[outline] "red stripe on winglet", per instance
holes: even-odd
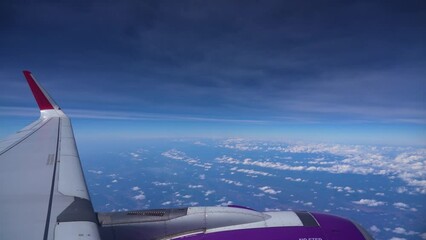
[[[27,70],[23,71],[25,77],[28,83],[33,94],[40,109],[41,110],[54,109],[54,108],[36,82],[33,77],[30,71],[25,71]]]

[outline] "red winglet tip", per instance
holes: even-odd
[[[31,71],[27,70],[23,70],[23,73],[25,77],[27,80],[28,82],[28,78],[31,78],[31,73],[32,75]]]
[[[43,110],[54,109],[53,105],[50,102],[38,85],[32,75],[30,71],[26,70],[23,71],[23,72],[26,79],[35,98],[37,103],[39,106],[40,110]]]

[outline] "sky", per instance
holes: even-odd
[[[426,145],[426,108],[425,104],[426,74],[426,3],[422,1],[143,1],[6,1],[0,3],[0,137],[10,134],[37,118],[37,108],[21,72],[28,69],[72,119],[77,137],[90,141],[102,138],[135,139],[146,137],[234,137],[363,144]]]

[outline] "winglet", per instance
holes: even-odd
[[[44,110],[59,109],[59,107],[47,93],[38,83],[33,76],[30,71],[24,70],[23,72],[26,79],[35,98],[40,110]]]

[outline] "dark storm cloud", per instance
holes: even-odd
[[[71,89],[86,89],[87,94],[81,93],[80,100],[99,102],[90,93],[102,90],[116,108],[125,103],[131,108],[137,107],[149,111],[159,111],[252,117],[259,114],[277,117],[290,116],[310,116],[332,118],[337,115],[394,118],[398,117],[420,119],[425,116],[424,104],[426,56],[424,23],[426,19],[425,5],[422,1],[169,1],[29,1],[2,3],[0,18],[1,70],[20,68],[25,65],[39,71],[46,71]],[[388,112],[399,112],[397,117]]]

